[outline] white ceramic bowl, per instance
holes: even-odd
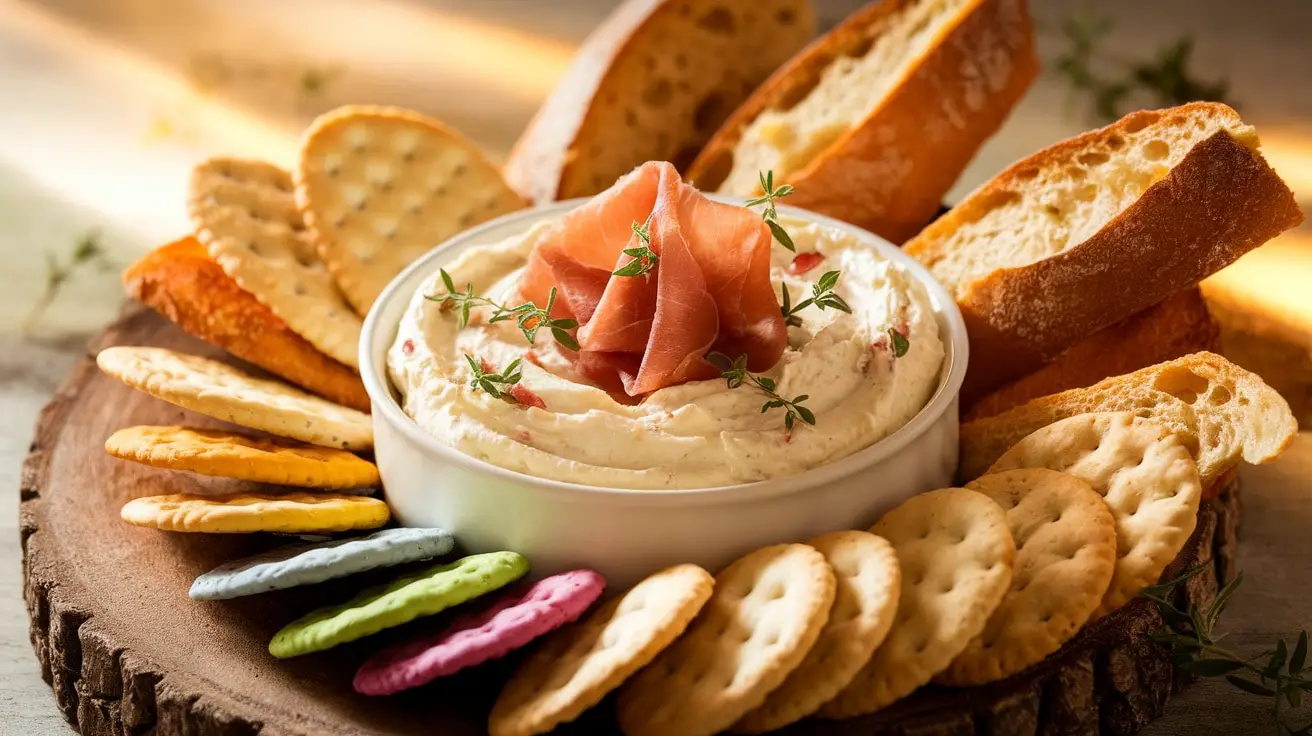
[[[707,489],[647,491],[602,488],[540,479],[501,468],[463,454],[423,432],[401,409],[386,370],[386,353],[415,290],[439,268],[470,247],[497,242],[580,205],[581,199],[509,214],[453,238],[412,264],[385,289],[365,321],[360,360],[363,380],[372,401],[376,459],[393,513],[403,526],[438,526],[453,531],[461,547],[471,553],[507,549],[527,555],[537,576],[585,566],[601,572],[613,586],[622,588],[671,563],[694,562],[713,572],[747,551],[774,543],[803,540],[831,530],[868,527],[881,514],[914,494],[952,484],[958,457],[958,394],[967,367],[967,341],[962,316],[951,298],[926,270],[887,241],[850,225],[794,208],[781,207],[781,211],[848,232],[909,272],[927,288],[945,344],[945,360],[937,390],[926,407],[905,426],[874,445],[828,465],[780,479]]]

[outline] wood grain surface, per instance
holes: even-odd
[[[367,698],[350,691],[352,671],[367,654],[390,639],[433,626],[432,620],[320,654],[279,662],[264,650],[269,637],[282,625],[314,606],[343,599],[377,575],[227,602],[192,602],[185,593],[193,577],[214,565],[283,541],[271,535],[195,535],[162,533],[120,524],[117,510],[128,497],[187,490],[188,485],[214,482],[117,461],[102,452],[104,437],[119,427],[137,423],[212,423],[131,390],[100,374],[89,356],[111,344],[153,344],[218,357],[217,351],[193,340],[142,307],[129,307],[82,359],[42,415],[21,480],[20,532],[25,558],[25,587],[34,651],[61,711],[82,733],[321,734],[376,733],[482,733],[486,713],[513,658],[394,698]],[[801,734],[917,734],[1134,733],[1162,711],[1175,683],[1165,653],[1142,635],[1162,627],[1156,612],[1140,600],[1089,628],[1058,654],[1022,675],[992,686],[967,689],[929,688],[874,717],[835,722],[808,721],[788,731]],[[1193,601],[1208,600],[1220,576],[1233,575],[1238,492],[1234,486],[1200,516],[1199,530],[1175,567],[1212,563],[1186,592]],[[605,702],[568,731],[609,734],[613,725]]]

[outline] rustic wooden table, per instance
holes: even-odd
[[[563,69],[573,48],[615,0],[287,0],[283,3],[125,0],[0,0],[0,198],[0,488],[10,495],[0,512],[0,734],[68,734],[31,653],[21,592],[15,490],[35,415],[79,355],[86,338],[116,314],[120,291],[113,273],[88,269],[77,274],[27,335],[19,329],[42,288],[47,254],[66,254],[76,237],[94,228],[119,265],[186,228],[180,193],[190,164],[207,154],[231,153],[288,161],[298,132],[315,113],[345,102],[385,102],[421,108],[451,122],[501,156]],[[1198,40],[1194,66],[1203,78],[1227,77],[1247,119],[1261,127],[1267,155],[1308,205],[1312,200],[1312,48],[1306,43],[1312,8],[1307,0],[1099,0],[1030,0],[1041,29],[1040,50],[1047,61],[1062,50],[1053,30],[1071,11],[1091,6],[1119,21],[1109,50],[1125,58],[1143,58],[1165,42],[1187,33]],[[1252,654],[1312,623],[1307,571],[1312,523],[1312,434],[1305,433],[1277,464],[1245,471],[1245,518],[1240,560],[1247,582],[1222,624],[1236,648]],[[1005,127],[965,173],[954,195],[968,190],[1013,159],[1089,125],[1056,77],[1044,75]],[[1161,735],[1274,733],[1267,704],[1223,684],[1201,683],[1188,689],[1146,733]],[[815,0],[823,24],[833,23],[862,0]],[[308,71],[328,82],[314,89],[303,84]]]

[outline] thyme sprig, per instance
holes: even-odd
[[[829,271],[822,275],[820,279],[812,286],[812,296],[800,302],[795,305],[791,304],[791,298],[786,285],[782,290],[782,298],[781,311],[787,326],[799,326],[803,323],[797,313],[806,308],[813,305],[822,311],[826,309],[833,309],[851,314],[853,309],[833,290],[841,273],[840,271]]]
[[[785,428],[791,431],[797,419],[814,426],[816,422],[813,412],[802,404],[810,397],[805,394],[787,400],[776,392],[776,382],[769,377],[756,375],[749,372],[746,365],[747,358],[745,354],[733,359],[721,353],[711,352],[705,358],[720,371],[729,389],[736,389],[749,381],[768,398],[760,410],[762,414],[777,408],[785,409]]]
[[[1066,79],[1073,92],[1090,95],[1096,116],[1109,121],[1121,117],[1124,104],[1133,93],[1139,92],[1151,95],[1159,106],[1172,106],[1198,100],[1222,102],[1235,106],[1228,98],[1229,81],[1204,82],[1194,77],[1189,69],[1194,43],[1192,38],[1184,36],[1160,48],[1153,59],[1134,62],[1112,58],[1101,51],[1101,43],[1112,31],[1114,24],[1109,18],[1087,14],[1077,14],[1066,18],[1059,31],[1068,43],[1068,49],[1054,60],[1054,70]],[[1119,69],[1117,74],[1100,73],[1098,69],[1109,67]]]
[[[522,377],[521,360],[517,358],[512,361],[499,373],[485,367],[483,362],[466,353],[465,357],[472,372],[471,388],[475,390],[482,390],[494,398],[511,401],[517,403],[507,389],[511,386],[518,384]]]
[[[1155,603],[1169,629],[1151,634],[1152,639],[1171,648],[1172,663],[1177,669],[1197,677],[1222,677],[1233,686],[1252,695],[1271,698],[1277,734],[1312,735],[1312,723],[1296,729],[1281,720],[1282,702],[1295,709],[1301,706],[1304,692],[1312,692],[1312,664],[1308,663],[1308,632],[1301,631],[1292,649],[1283,638],[1278,639],[1274,648],[1247,659],[1219,645],[1225,634],[1215,634],[1216,623],[1242,582],[1242,573],[1219,591],[1205,611],[1193,603],[1184,611],[1170,601],[1172,591],[1205,568],[1200,565],[1169,581],[1144,588],[1139,595]]]
[[[634,234],[642,244],[642,246],[623,250],[622,253],[634,259],[624,266],[612,272],[612,275],[628,277],[634,277],[646,274],[655,268],[659,261],[659,257],[651,248],[650,227],[652,216],[650,214],[643,223],[633,222],[631,227]]]
[[[788,184],[781,184],[777,189],[773,185],[773,170],[758,174],[763,196],[748,200],[744,206],[749,207],[764,205],[763,218],[776,240],[787,249],[792,252],[796,252],[795,246],[790,236],[778,222],[775,200],[788,196],[794,192],[793,186]]]
[[[457,289],[451,276],[443,269],[439,269],[440,277],[446,290],[444,294],[425,296],[429,300],[441,304],[443,309],[453,309],[457,311],[459,328],[465,328],[469,322],[471,310],[476,307],[492,307],[495,311],[488,321],[493,323],[515,319],[519,328],[530,344],[534,344],[538,331],[544,327],[550,330],[556,342],[569,349],[577,351],[580,347],[576,339],[567,331],[579,326],[577,320],[568,318],[555,319],[550,316],[557,294],[555,286],[551,288],[545,310],[531,301],[512,307],[497,302],[491,299],[475,294],[472,283],[467,284],[463,292]]]
[[[79,237],[74,243],[71,251],[66,258],[61,258],[51,251],[45,252],[46,267],[44,288],[21,324],[20,331],[25,334],[32,329],[57,298],[66,282],[80,269],[87,266],[96,266],[103,271],[113,269],[113,264],[108,258],[101,242],[99,231],[91,230]]]

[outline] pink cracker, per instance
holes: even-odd
[[[577,619],[599,598],[605,587],[605,579],[595,571],[579,569],[544,578],[528,587],[519,587],[498,597],[485,607],[457,617],[443,631],[386,649],[365,662],[356,673],[353,684],[357,692],[369,695],[388,695],[425,684],[436,678],[503,656],[545,634]]]

